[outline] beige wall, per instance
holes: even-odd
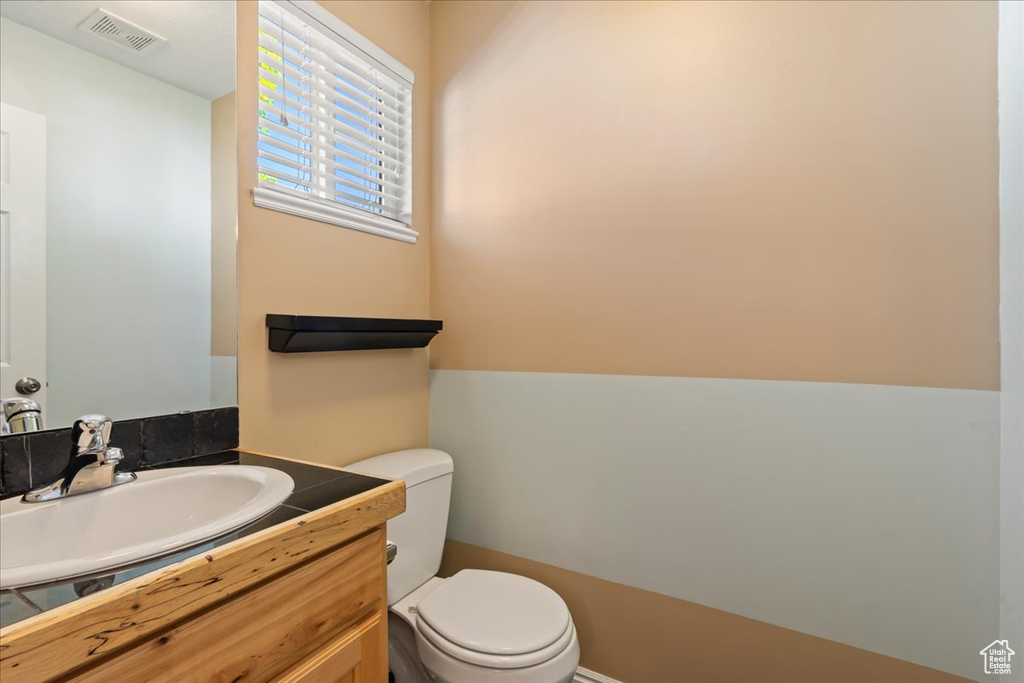
[[[995,3],[973,2],[434,2],[431,11],[431,58],[435,119],[435,221],[431,313],[447,322],[430,355],[435,368],[801,380],[987,389],[998,389],[998,244]]]
[[[428,419],[427,357],[425,350],[397,350],[284,355],[268,352],[264,318],[267,313],[350,316],[426,318],[428,313],[428,253],[430,241],[430,135],[427,4],[418,0],[398,2],[324,2],[320,3],[415,72],[413,227],[420,233],[419,243],[413,245],[254,207],[249,192],[256,183],[256,116],[257,25],[256,2],[238,2],[238,82],[237,95],[239,190],[239,374],[240,438],[242,447],[337,465],[386,451],[424,445],[427,441]]]
[[[538,580],[556,590],[568,603],[580,638],[582,666],[624,682],[647,683],[793,683],[798,681],[840,683],[943,683],[970,680],[699,605],[468,544],[447,541],[441,575],[447,577],[466,567],[512,572]]]
[[[456,469],[446,568],[474,566],[533,574],[565,595],[580,626],[584,665],[627,681],[937,680],[977,675],[977,647],[998,624],[998,160],[995,2],[493,2],[433,1],[430,11],[434,186],[430,313],[446,325],[431,348],[431,445],[452,452]],[[932,668],[917,669],[878,653]]]
[[[941,387],[930,391],[998,388],[995,11],[993,3],[413,2],[321,2],[416,72],[414,225],[422,239],[412,246],[252,207],[248,191],[255,183],[255,5],[239,2],[239,347],[242,447],[335,464],[428,441],[427,353],[421,350],[297,355],[267,352],[263,316],[271,312],[445,319],[445,330],[431,346],[431,361],[438,371],[475,370],[796,380]],[[721,680],[821,680],[821,667],[803,667],[803,657],[877,681],[947,680],[943,674],[675,598],[465,544],[449,543],[445,568],[472,566],[518,571],[546,581],[566,596],[580,625],[585,664],[626,681],[714,680],[715,670],[742,674]],[[842,542],[842,529],[815,526],[815,510],[838,501],[860,510],[877,502],[860,494],[909,501],[904,484],[881,469],[859,491],[832,480],[826,456],[855,459],[862,442],[850,422],[851,456],[803,448],[799,434],[786,434],[801,465],[787,481],[816,499],[803,510],[772,489],[731,511],[730,524],[764,513],[790,520],[801,532],[762,542],[773,549]],[[565,458],[545,462],[547,476],[582,494],[581,522],[629,534],[631,511],[614,507],[621,465],[655,479],[667,460],[685,465],[689,452],[657,450],[660,435],[686,435],[675,415],[613,456],[577,469]],[[885,566],[940,533],[928,522],[904,535],[908,520],[866,519],[866,534],[894,544],[856,586],[861,612],[830,615],[871,632],[873,587],[886,584]],[[730,426],[697,445],[710,468],[693,486],[730,487],[732,472],[712,467],[728,438],[758,420],[722,404],[719,417]],[[527,440],[538,426],[510,414],[476,431],[486,436],[453,451],[457,464],[502,453],[488,438],[510,429]],[[514,481],[534,486],[536,467],[473,482],[474,507],[452,503],[455,518],[469,519],[493,490],[507,497]],[[573,543],[572,517],[534,525],[521,521],[508,535],[550,549]],[[765,603],[777,598],[771,583],[754,584],[747,565],[707,558],[678,569],[711,569],[723,581],[759,586]],[[553,410],[545,418],[547,447],[578,449],[583,424]],[[679,634],[741,634],[740,662],[720,663],[738,651],[676,647]],[[686,543],[687,523],[714,537],[720,518],[668,519],[672,542]],[[898,432],[899,443],[930,467],[928,435]],[[968,566],[936,557],[973,581],[987,572],[988,557],[971,556]],[[826,565],[812,586],[829,593],[838,590]],[[937,650],[925,623],[905,637]],[[925,392],[911,409],[928,415],[938,394]],[[955,500],[992,500],[986,483]],[[955,594],[965,612],[989,597]],[[714,403],[719,390],[711,384],[695,401]],[[507,540],[479,527],[495,546]],[[722,535],[721,557],[736,551]],[[905,589],[927,600],[916,583]]]
[[[211,318],[211,356],[236,356],[237,321],[236,295],[237,279],[236,247],[237,207],[237,182],[235,93],[229,93],[211,102],[211,285],[212,295]]]

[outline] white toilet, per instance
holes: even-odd
[[[396,683],[567,683],[573,679],[579,661],[579,644],[569,610],[558,594],[534,580],[508,573],[465,569],[448,579],[437,578],[445,538],[453,472],[452,458],[446,453],[431,449],[415,449],[386,454],[352,464],[345,469],[360,474],[404,481],[407,489],[406,511],[388,522],[388,539],[398,545],[398,554],[388,568],[389,638],[389,664]]]

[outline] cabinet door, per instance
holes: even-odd
[[[339,634],[347,634],[383,613],[386,593],[385,535],[380,528],[304,563],[173,627],[72,679],[77,683],[209,683],[216,680],[238,683],[268,683],[321,651],[324,643],[338,643]],[[183,609],[192,585],[171,585],[155,597],[162,612]],[[262,562],[274,562],[273,555],[269,550],[261,555]],[[263,565],[254,563],[251,572],[261,571]],[[92,638],[102,644],[102,634]]]
[[[274,683],[381,683],[387,680],[386,647],[386,623],[379,613],[356,626],[344,632],[277,679]]]

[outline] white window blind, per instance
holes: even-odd
[[[258,166],[259,186],[254,192],[255,204],[415,243],[418,234],[409,228],[411,214],[412,72],[314,3],[287,0],[259,0]]]

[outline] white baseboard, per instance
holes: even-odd
[[[573,683],[620,683],[619,681],[590,670],[580,667],[579,667],[573,679]]]

